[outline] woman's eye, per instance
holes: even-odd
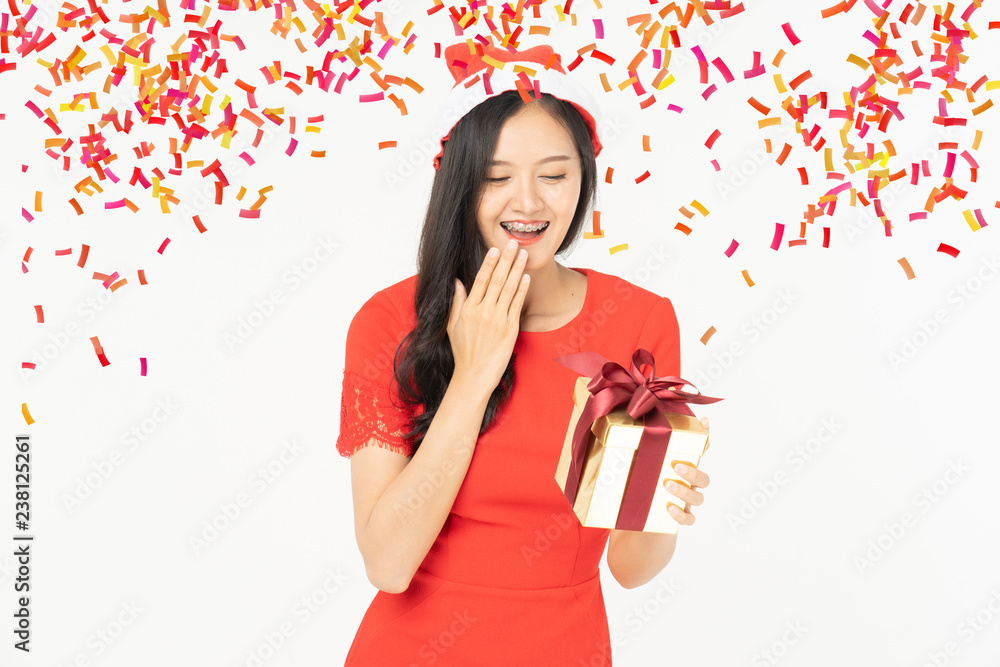
[[[566,176],[566,174],[562,174],[555,176],[544,176],[543,178],[554,181],[563,180]],[[488,182],[497,183],[507,180],[507,177],[501,177],[499,178],[487,178]]]

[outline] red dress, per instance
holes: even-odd
[[[569,324],[547,332],[520,332],[514,346],[516,379],[510,401],[479,439],[471,463],[446,522],[407,590],[397,595],[378,590],[364,617],[348,653],[344,667],[382,667],[495,665],[500,666],[611,665],[610,635],[598,567],[611,530],[582,526],[553,478],[571,413],[575,373],[552,358],[591,349],[628,368],[635,347],[650,349],[657,362],[656,375],[679,375],[680,353],[677,320],[670,300],[614,276],[585,268],[574,268],[588,277],[584,308]],[[405,416],[389,402],[393,359],[397,345],[416,324],[413,299],[417,276],[412,276],[374,294],[353,318],[347,337],[338,452],[349,457],[358,446],[376,435],[381,446],[410,455],[411,449],[399,434],[406,429]]]

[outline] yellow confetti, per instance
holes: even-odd
[[[972,209],[963,211],[963,214],[972,231],[977,231],[981,229],[980,225],[973,214]]]

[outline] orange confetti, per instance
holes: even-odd
[[[604,233],[600,226],[600,220],[601,216],[600,211],[595,210],[592,214],[592,231],[584,231],[584,239],[604,238]]]
[[[716,327],[712,326],[701,336],[700,341],[703,345],[707,345],[707,343],[716,332]]]
[[[915,275],[906,258],[902,257],[897,261],[903,269],[908,280],[914,279]]]

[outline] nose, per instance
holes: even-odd
[[[537,188],[537,184],[532,176],[529,175],[518,178],[515,183],[513,190],[511,205],[514,211],[524,214],[527,219],[532,214],[542,209],[544,205],[540,194]]]

